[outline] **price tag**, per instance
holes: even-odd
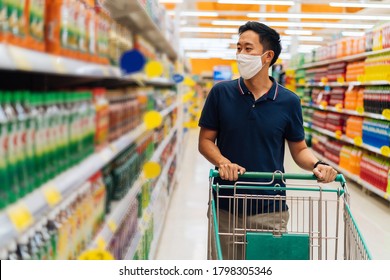
[[[390,120],[390,109],[384,109],[382,113],[382,114],[386,120]]]
[[[343,105],[340,103],[339,103],[335,105],[335,108],[337,112],[342,112],[343,108]]]
[[[385,157],[390,157],[390,147],[386,146],[382,146],[380,150],[382,155],[387,156]]]
[[[344,76],[338,76],[337,78],[337,82],[341,84],[343,84],[345,81]]]
[[[106,76],[110,76],[110,72],[108,68],[103,66],[102,68],[103,76],[108,77]]]
[[[389,197],[389,193],[385,193],[384,196],[385,199],[388,199]]]
[[[10,47],[9,50],[12,58],[18,70],[30,71],[32,70],[32,66],[28,59],[27,55],[17,47]]]
[[[300,78],[298,82],[299,85],[305,85],[305,79],[304,78]]]
[[[57,73],[63,74],[67,72],[67,71],[63,63],[63,62],[62,58],[58,57],[52,57],[51,61],[54,68]]]
[[[110,160],[110,156],[106,153],[104,152],[99,154],[101,158],[103,161],[104,162],[109,162]]]
[[[356,108],[356,112],[360,115],[363,115],[364,113],[364,108],[361,106],[360,106]]]
[[[113,220],[109,220],[107,224],[110,230],[114,233],[115,233],[117,229],[117,225]]]
[[[328,83],[328,78],[326,77],[322,77],[321,79],[321,83],[325,84],[324,85]]]
[[[100,236],[97,238],[97,245],[99,249],[104,250],[106,247],[106,243],[104,239]]]
[[[326,109],[328,104],[327,101],[321,101],[320,105],[324,108],[322,109]]]
[[[354,139],[354,144],[357,146],[362,146],[363,142],[362,137],[358,136],[357,135]]]
[[[115,145],[111,144],[110,143],[110,148],[114,153],[118,152],[118,149]]]
[[[342,132],[340,130],[336,130],[338,131],[335,131],[335,138],[339,140],[340,140],[342,136]]]
[[[21,203],[12,206],[8,208],[7,213],[11,221],[15,227],[17,231],[21,232],[22,231],[28,227],[33,223],[33,217],[30,211],[25,204]]]
[[[49,205],[50,206],[52,207],[58,204],[62,199],[61,193],[58,190],[54,185],[49,185],[43,189],[43,193],[46,200]]]
[[[360,75],[357,77],[357,81],[361,83],[364,83],[366,79],[365,80],[365,75]]]

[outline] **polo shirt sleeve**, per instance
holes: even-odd
[[[207,97],[204,105],[198,125],[203,128],[205,128],[213,130],[218,130],[219,128],[219,119],[218,115],[219,115],[217,93],[219,92],[213,87]]]
[[[300,99],[296,96],[292,102],[290,109],[291,109],[290,114],[290,116],[288,124],[286,128],[285,137],[288,141],[297,142],[301,141],[305,139],[303,124],[302,109],[300,103]]]

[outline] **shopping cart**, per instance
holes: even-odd
[[[208,245],[208,259],[286,260],[333,259],[362,260],[371,259],[371,255],[352,215],[349,202],[349,196],[345,179],[342,174],[338,174],[335,181],[339,183],[335,188],[333,183],[326,186],[319,184],[315,175],[289,174],[280,172],[270,173],[247,172],[238,178],[256,179],[256,182],[237,181],[234,185],[221,185],[213,183],[215,177],[219,177],[218,170],[210,170],[210,177]],[[263,190],[279,192],[286,191],[285,195],[265,195],[251,194],[243,190]],[[225,204],[229,205],[228,210],[220,208],[221,199],[225,199]],[[224,189],[230,189],[231,195],[224,195]],[[261,208],[264,214],[258,214]],[[260,179],[268,182],[257,182]],[[281,186],[281,181],[286,186]]]

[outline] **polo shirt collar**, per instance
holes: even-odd
[[[273,83],[272,87],[270,89],[266,94],[266,98],[270,100],[274,100],[276,99],[278,95],[279,85],[275,80],[273,77],[269,76],[270,79]],[[252,94],[246,86],[242,77],[241,76],[238,80],[239,93],[242,95],[248,95]]]

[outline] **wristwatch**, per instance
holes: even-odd
[[[318,160],[315,164],[313,168],[314,170],[318,165],[322,164],[320,165],[324,165],[328,166],[330,165],[325,162],[321,160]]]

